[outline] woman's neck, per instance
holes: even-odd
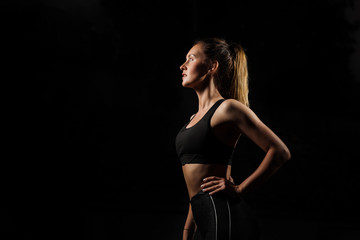
[[[198,104],[198,111],[205,110],[212,106],[216,101],[223,98],[215,86],[212,80],[210,83],[205,87],[201,89],[195,89],[196,94],[197,94],[199,106]]]

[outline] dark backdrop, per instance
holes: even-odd
[[[182,88],[180,67],[195,38],[214,36],[241,43],[247,51],[250,76],[250,94],[251,108],[290,148],[293,158],[268,182],[246,197],[258,216],[262,226],[263,240],[289,239],[354,239],[359,236],[359,157],[359,68],[359,2],[350,0],[274,1],[117,1],[113,0],[71,1],[19,0],[15,1],[2,1],[1,11],[2,33],[3,132],[2,185],[2,199],[0,228],[3,239],[69,239],[180,239],[188,205],[187,192],[173,143],[177,132],[197,107],[197,98],[192,90]],[[237,184],[254,170],[264,155],[258,147],[244,137],[240,141],[232,174]]]

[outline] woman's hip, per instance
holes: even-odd
[[[190,201],[193,214],[199,232],[203,239],[214,239],[218,240],[227,239],[259,239],[254,236],[258,235],[258,224],[255,215],[246,203],[243,198],[235,198],[230,197],[224,192],[211,195],[205,192],[199,191],[196,195],[192,197]]]

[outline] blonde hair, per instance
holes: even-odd
[[[221,95],[225,98],[232,98],[237,100],[241,102],[245,105],[249,107],[249,103],[248,94],[249,94],[248,79],[247,58],[244,49],[238,44],[228,44],[224,39],[214,38],[206,38],[208,39],[197,40],[194,45],[197,44],[201,44],[203,48],[204,53],[206,56],[209,63],[215,60],[219,63],[217,73],[215,76],[215,85],[219,91]]]
[[[235,56],[233,60],[233,75],[231,92],[231,96],[244,104],[249,107],[249,101],[248,96],[249,92],[248,81],[248,77],[247,58],[244,49],[239,45],[234,46]]]

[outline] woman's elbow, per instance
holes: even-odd
[[[282,148],[281,155],[284,163],[290,160],[291,159],[291,155],[290,151],[286,146],[283,150]]]
[[[284,147],[280,147],[278,146],[273,148],[274,160],[275,160],[274,163],[279,166],[283,165],[285,163],[291,159],[291,154],[289,150],[286,146]]]

